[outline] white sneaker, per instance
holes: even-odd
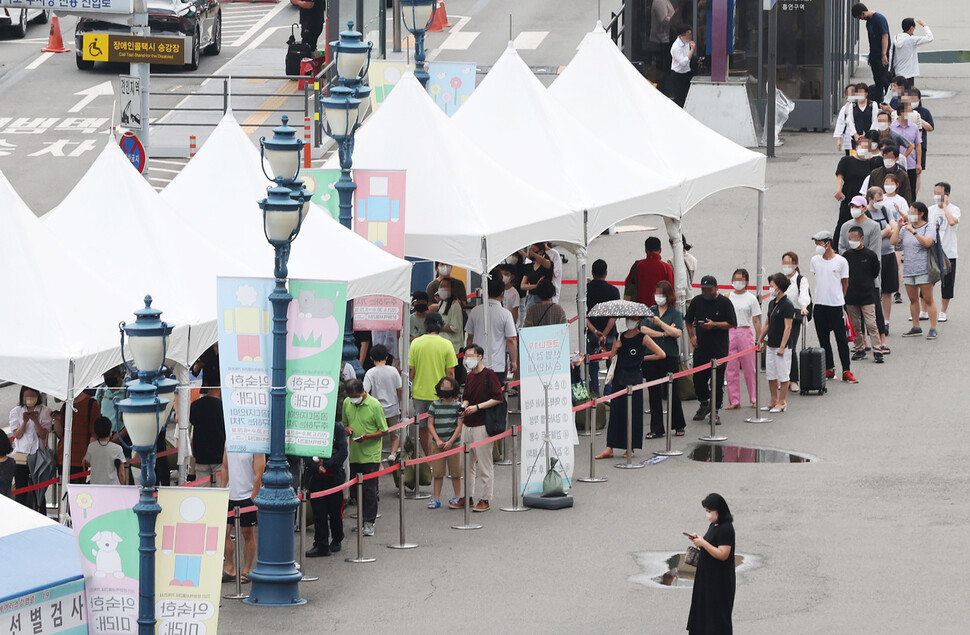
[[[364,536],[374,536],[375,530],[374,523],[365,522],[363,525],[363,530],[362,532]]]
[[[920,311],[919,315],[919,319],[922,320],[928,320],[929,316],[928,312],[922,311]]]
[[[938,313],[938,322],[946,322],[947,320],[947,315],[946,313],[942,311]]]

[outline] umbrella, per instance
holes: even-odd
[[[587,317],[605,317],[609,318],[618,317],[651,317],[654,315],[647,306],[641,303],[624,300],[613,300],[599,303],[588,311]]]

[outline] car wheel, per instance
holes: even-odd
[[[91,60],[84,60],[80,54],[76,54],[76,65],[79,70],[93,70],[95,62]]]
[[[201,44],[201,35],[200,31],[197,27],[192,42],[192,61],[184,66],[185,70],[194,71],[198,70],[200,62],[200,56],[201,52],[200,48]]]
[[[26,36],[27,26],[27,13],[26,9],[21,9],[18,22],[16,25],[11,25],[10,29],[10,33],[13,38],[18,39],[24,38]]]
[[[51,10],[46,10],[41,12],[39,16],[35,18],[34,22],[37,24],[44,24],[48,23],[51,15]]]
[[[213,29],[213,39],[211,44],[204,49],[204,53],[208,55],[217,55],[221,52],[222,40],[222,17],[220,12],[216,19]]]

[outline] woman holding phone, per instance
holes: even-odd
[[[690,634],[723,635],[732,635],[732,616],[736,585],[735,566],[735,534],[732,515],[724,498],[716,493],[711,493],[701,501],[710,527],[702,538],[698,534],[684,533],[701,551],[695,575],[687,629]]]

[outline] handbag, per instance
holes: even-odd
[[[421,486],[429,486],[432,481],[432,475],[430,466],[428,462],[422,463],[417,466],[411,465],[407,465],[404,470],[404,483],[406,488],[410,490],[415,490],[416,473],[415,470],[418,469],[417,478],[419,478]],[[414,446],[410,437],[405,440],[402,454],[402,458],[406,461],[415,458]],[[396,487],[400,487],[401,470],[397,470],[391,473]]]
[[[688,401],[697,399],[695,388],[692,375],[675,380],[676,388],[680,401]],[[690,367],[686,362],[682,361],[679,364],[680,371],[688,370]]]
[[[614,356],[610,361],[606,375],[605,380],[604,386],[612,384],[614,379],[617,365],[618,357]]]
[[[930,284],[934,284],[940,281],[942,274],[942,270],[940,262],[940,256],[938,243],[934,242],[927,250],[927,273]]]
[[[580,381],[572,384],[572,402],[573,406],[580,405],[590,401],[591,397],[587,386],[584,382]]]
[[[494,436],[500,434],[505,431],[507,419],[507,402],[503,401],[496,406],[485,409],[485,428],[488,436]]]
[[[687,550],[684,559],[684,563],[690,566],[697,567],[700,559],[700,553],[701,551],[699,547],[692,545]]]
[[[56,468],[57,464],[55,450],[45,446],[39,447],[35,453],[28,455],[27,462],[31,478],[34,484],[38,484],[52,479],[56,477]]]

